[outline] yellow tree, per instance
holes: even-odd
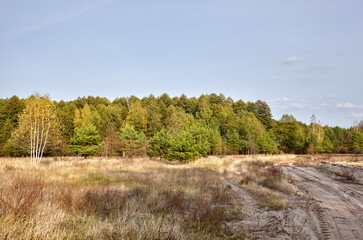
[[[39,94],[35,94],[28,99],[26,107],[20,116],[18,129],[14,133],[13,140],[13,144],[30,153],[32,163],[37,164],[40,162],[47,144],[51,141],[54,143],[55,141],[59,140],[59,126],[56,117],[56,109],[54,103],[50,100],[49,96],[40,96]]]
[[[128,115],[126,119],[126,125],[131,126],[133,126],[135,129],[136,130],[140,132],[145,132],[147,126],[148,114],[146,110],[144,109],[139,101],[135,101],[137,102],[132,103],[130,107]]]
[[[93,123],[93,116],[90,108],[88,104],[85,104],[85,105],[81,111],[78,109],[75,110],[75,112],[73,122],[75,127],[78,128],[82,127],[82,125],[92,125]]]
[[[93,123],[93,116],[90,108],[88,104],[86,103],[82,110],[81,114],[81,118],[82,124],[87,125],[92,125]]]
[[[74,122],[74,127],[76,127],[80,128],[82,126],[82,122],[79,109],[76,108],[74,116],[73,124]]]

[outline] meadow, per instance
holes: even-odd
[[[357,165],[362,163],[362,155],[333,155],[328,157],[324,155],[255,155],[251,156],[211,156],[187,163],[145,158],[89,158],[65,157],[45,158],[37,165],[32,164],[29,158],[0,158],[0,235],[5,239],[148,239],[152,240],[169,239],[258,239],[271,238],[302,239],[320,234],[307,224],[310,200],[296,188],[301,185],[299,178],[292,179],[287,172],[302,168],[322,170],[321,164],[330,159],[334,164]],[[334,176],[333,169],[322,173],[321,177]]]
[[[0,163],[1,174],[0,195],[0,235],[7,239],[166,239],[239,239],[244,233],[232,231],[228,228],[228,223],[240,220],[243,216],[241,209],[242,203],[233,197],[234,192],[221,181],[218,172],[208,167],[176,164],[139,158],[135,159],[81,159],[73,158],[59,159],[55,158],[43,159],[40,165],[33,165],[28,158],[2,159]]]

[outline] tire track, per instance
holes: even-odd
[[[355,185],[351,184],[347,185],[333,179],[328,175],[320,172],[313,168],[293,167],[286,167],[287,172],[295,181],[295,185],[313,199],[312,208],[314,214],[310,214],[312,224],[317,224],[319,229],[315,228],[320,238],[325,240],[336,239],[363,239],[363,202],[361,196],[361,185]]]
[[[316,213],[319,223],[320,233],[323,240],[331,240],[332,238],[332,236],[329,224],[328,225],[328,221],[321,206],[317,203],[314,204],[314,209]]]

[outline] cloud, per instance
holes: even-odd
[[[287,57],[283,62],[285,64],[291,64],[299,61],[300,59],[298,57],[294,56],[289,56],[291,57]]]
[[[363,105],[358,105],[351,103],[346,103],[342,104],[337,104],[337,108],[350,109],[363,109]]]
[[[351,113],[352,116],[355,117],[359,118],[363,118],[363,113]]]

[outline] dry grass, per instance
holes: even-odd
[[[258,206],[261,208],[267,208],[271,210],[281,210],[287,207],[286,206],[282,194],[290,194],[294,192],[293,188],[290,185],[286,176],[279,165],[276,165],[272,162],[254,160],[244,162],[239,166],[239,170],[241,173],[241,177],[239,183],[255,196],[258,202]]]
[[[171,163],[146,159],[115,159],[49,158],[37,166],[32,166],[28,158],[10,159],[0,159],[0,236],[9,239],[148,239],[156,240],[165,239],[245,239],[244,227],[235,228],[244,216],[242,199],[237,197],[229,185],[221,180],[219,170],[230,169],[233,174],[232,182],[240,184],[241,188],[245,188],[257,201],[257,207],[278,210],[287,208],[283,197],[293,192],[283,171],[276,164],[292,164],[302,157],[293,155],[260,156],[243,156],[211,157],[185,164]],[[302,162],[319,162],[320,158],[308,156]]]
[[[0,215],[10,215],[16,219],[22,220],[23,219],[30,215],[31,211],[34,210],[38,200],[41,198],[41,194],[44,186],[43,182],[38,178],[24,176],[20,176],[13,174],[7,177],[10,177],[10,179],[4,180],[4,182],[0,188]],[[15,171],[12,168],[11,171]]]
[[[1,182],[0,187],[0,236],[11,239],[144,239],[239,239],[243,236],[242,232],[232,232],[227,223],[238,221],[243,217],[238,210],[239,205],[234,198],[232,190],[222,183],[217,172],[208,167],[196,166],[171,164],[143,159],[128,160],[124,159],[89,159],[85,160],[71,159],[47,159],[46,163],[35,166],[31,165],[29,159],[2,159],[0,163]]]
[[[332,174],[338,176],[342,178],[342,180],[350,182],[356,182],[358,181],[358,177],[355,174],[351,169],[338,168],[334,169],[335,168],[329,168],[329,166],[327,166],[319,165],[315,167],[318,171],[323,172],[328,174]]]
[[[358,180],[358,178],[351,170],[345,169],[341,169],[340,171],[336,172],[337,175],[341,177],[342,177],[348,181],[354,182]]]
[[[273,190],[277,190],[277,191],[289,194],[293,191],[288,182],[287,176],[284,173],[281,166],[273,164],[272,162],[260,161],[250,161],[243,163],[241,167],[243,179],[240,181],[248,183],[252,182],[263,187]]]

